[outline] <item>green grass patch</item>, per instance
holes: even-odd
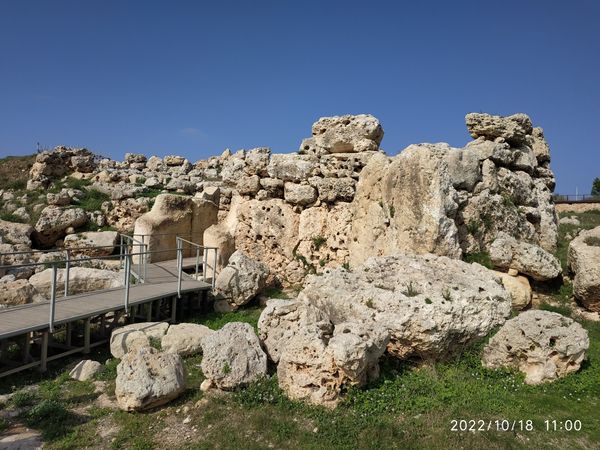
[[[24,222],[22,218],[12,213],[4,212],[0,212],[0,220],[16,223],[22,223]]]
[[[95,189],[88,189],[83,191],[83,195],[80,197],[79,201],[78,206],[85,210],[85,211],[92,212],[100,210],[103,203],[110,200],[110,196],[106,194]]]
[[[485,252],[480,252],[476,253],[466,254],[463,257],[464,261],[470,263],[477,263],[489,269],[493,268],[489,253]]]
[[[0,159],[0,189],[4,190],[8,189],[16,191],[25,190],[29,176],[30,169],[35,161],[36,155],[27,155],[25,156],[8,156]]]
[[[187,322],[191,322],[201,324],[206,326],[213,330],[217,330],[221,328],[226,324],[232,322],[243,322],[251,324],[257,330],[258,319],[262,310],[259,306],[252,306],[235,311],[223,313],[212,312],[200,314],[194,317],[188,317],[184,319]]]
[[[558,258],[564,271],[567,271],[567,265],[568,247],[571,240],[567,238],[567,234],[572,238],[576,237],[577,233],[581,230],[588,230],[600,226],[600,210],[593,210],[582,213],[565,212],[560,214],[561,217],[567,217],[574,216],[578,218],[580,222],[580,226],[567,224],[559,224],[559,233],[557,249],[555,256]]]

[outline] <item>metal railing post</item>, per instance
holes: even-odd
[[[203,281],[207,282],[207,276],[208,258],[208,249],[204,247],[203,248]]]
[[[127,253],[125,255],[125,301],[124,299],[125,314],[128,318],[129,314],[129,301],[130,287],[131,265],[131,255]]]
[[[53,264],[52,267],[51,291],[50,309],[49,324],[49,328],[50,332],[54,332],[55,307],[56,303],[56,289],[57,273],[57,269],[56,264]]]
[[[64,297],[68,297],[69,287],[70,263],[70,250],[66,248],[66,259],[65,270],[64,291]]]
[[[212,250],[214,250],[214,262],[212,274],[212,288],[214,291],[216,280],[216,271],[218,256],[218,250],[216,247]]]
[[[181,251],[183,250],[180,239],[176,237],[177,249],[177,255],[178,273],[177,290],[177,294],[178,298],[181,298],[181,293],[182,273],[182,263],[183,265],[182,256],[183,252]]]
[[[143,265],[143,255],[144,241],[144,237],[142,234],[141,242],[139,245],[139,251],[140,255],[138,257],[138,268],[139,280],[142,284],[143,282],[143,269],[142,271]]]
[[[199,259],[200,247],[198,246],[196,246],[196,254],[195,273],[195,279],[198,280],[199,266]]]
[[[119,252],[119,267],[122,268],[123,268],[123,236],[120,232],[119,237],[120,237]]]

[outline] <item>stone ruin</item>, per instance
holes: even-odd
[[[389,157],[379,148],[384,132],[377,119],[368,115],[322,118],[312,126],[312,137],[303,140],[296,154],[272,154],[267,147],[224,154],[220,171],[222,187],[231,200],[221,215],[222,221],[207,233],[206,243],[221,246],[225,252],[238,249],[266,263],[278,281],[285,285],[299,284],[308,273],[320,273],[325,267],[356,266],[372,256],[383,256],[403,252],[418,254],[431,253],[455,258],[486,251],[499,233],[503,232],[519,240],[535,244],[550,252],[556,250],[557,220],[552,199],[555,180],[550,167],[549,147],[544,138],[542,129],[533,127],[529,118],[523,114],[503,117],[469,113],[466,118],[468,130],[475,139],[463,148],[453,148],[445,143],[411,145],[396,156]]]

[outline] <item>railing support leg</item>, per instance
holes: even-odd
[[[125,297],[124,304],[125,312],[126,316],[129,316],[129,295],[130,285],[131,257],[129,254],[125,254],[125,271],[124,269],[125,276],[124,280],[125,290]]]
[[[85,320],[84,327],[84,346],[83,353],[86,354],[90,353],[90,344],[91,324],[91,320],[92,319],[88,318]]]
[[[172,323],[176,323],[177,309],[177,297],[173,296],[171,302],[171,321]]]
[[[199,255],[200,249],[197,245],[196,248],[196,254],[195,273],[195,279],[198,280],[199,268]]]
[[[69,287],[70,263],[70,251],[68,248],[66,251],[66,261],[65,270],[64,291],[64,297],[68,297]]]
[[[212,286],[213,290],[214,290],[216,282],[216,272],[218,257],[218,249],[216,248],[214,248],[214,261],[212,277]]]
[[[65,341],[66,345],[70,347],[72,343],[72,336],[73,324],[72,322],[68,322],[66,326],[66,337]]]
[[[31,333],[27,332],[24,337],[24,340],[22,350],[22,359],[23,363],[28,363],[31,359],[30,351],[31,343]]]
[[[41,351],[40,364],[39,368],[40,372],[45,372],[47,369],[48,344],[49,342],[49,332],[45,330],[42,334]]]

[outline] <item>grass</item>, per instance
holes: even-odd
[[[95,189],[87,189],[83,190],[83,194],[80,198],[78,205],[80,207],[86,211],[91,212],[100,210],[103,203],[110,200],[110,196],[106,194]]]
[[[180,398],[161,408],[145,413],[128,413],[100,408],[91,404],[96,395],[92,383],[71,381],[66,370],[52,372],[39,382],[36,391],[13,396],[12,403],[17,402],[25,408],[19,417],[27,426],[40,431],[48,449],[149,449],[162,448],[185,449],[287,448],[298,449],[461,448],[465,449],[596,448],[600,438],[600,417],[597,413],[600,396],[600,324],[584,322],[584,326],[590,334],[589,362],[585,363],[581,371],[546,385],[526,386],[522,375],[510,370],[489,370],[481,366],[480,357],[485,341],[475,344],[459,355],[442,362],[418,365],[389,358],[382,360],[380,379],[365,388],[350,388],[346,398],[335,411],[289,400],[279,388],[275,373],[228,395],[207,396],[197,388],[204,378],[200,369],[201,355],[184,359],[188,374],[188,389]],[[451,432],[452,420],[491,420],[532,420],[533,431],[499,432]],[[196,321],[215,329],[231,321],[243,321],[255,325],[261,310],[257,306],[235,312],[198,316]],[[544,422],[548,420],[580,419],[584,425],[580,432],[546,431]],[[96,379],[114,383],[117,360],[112,359]],[[113,430],[108,438],[97,431],[106,428]],[[13,380],[2,380],[5,386],[12,384]],[[181,424],[188,416],[190,420],[188,425]],[[567,293],[556,291],[557,298]],[[104,360],[98,354],[93,359]]]
[[[327,242],[326,238],[320,235],[317,235],[312,237],[312,246],[315,251],[317,251]]]
[[[29,176],[29,172],[32,166],[35,161],[36,155],[29,155],[25,156],[9,156],[0,159],[0,190],[8,189],[17,191],[25,189]]]
[[[465,254],[463,257],[464,261],[471,263],[477,263],[489,269],[493,268],[490,257],[489,253],[485,252],[477,252],[479,253]]]
[[[24,221],[20,217],[12,213],[4,212],[0,212],[0,220],[16,223],[21,223]]]
[[[252,306],[250,307],[231,312],[222,313],[212,312],[185,319],[187,321],[204,325],[213,330],[217,330],[223,327],[226,323],[233,322],[243,322],[248,323],[257,329],[259,316],[262,310],[259,306]]]
[[[567,234],[574,238],[581,229],[586,230],[600,226],[600,210],[593,210],[582,213],[565,212],[560,214],[561,217],[575,216],[580,220],[580,225],[560,224],[559,227],[559,235],[556,256],[560,261],[564,272],[567,270],[567,263],[568,247],[570,240],[567,238]]]

